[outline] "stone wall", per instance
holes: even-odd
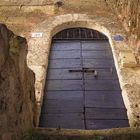
[[[140,52],[140,1],[138,0],[112,0],[114,1],[110,0],[105,0],[107,4],[114,13],[117,14],[117,15],[121,21],[124,27],[128,33],[129,37],[129,43],[135,50],[136,52],[137,50],[139,54]]]
[[[34,75],[32,71],[28,68],[27,67],[26,61],[27,49],[27,44],[25,39],[21,37],[14,35],[13,32],[9,31],[5,25],[0,24],[0,140],[11,140],[11,137],[19,135],[23,132],[33,127],[34,123],[35,104],[34,85]]]
[[[41,5],[52,4],[53,2],[53,0],[1,0],[0,3],[0,5]]]

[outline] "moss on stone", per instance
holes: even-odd
[[[17,40],[17,36],[15,35],[11,37],[9,43],[10,49],[10,53],[18,53],[19,51],[19,45]]]

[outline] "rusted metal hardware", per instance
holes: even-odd
[[[72,69],[68,71],[71,72],[82,72],[91,73],[95,73],[95,69],[85,68],[81,68],[83,69]]]
[[[88,68],[83,68],[81,69],[72,69],[68,71],[71,72],[82,72],[89,73],[93,73],[95,78],[99,77],[98,76],[98,72],[94,69]]]

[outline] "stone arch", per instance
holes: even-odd
[[[131,84],[132,86],[131,80],[129,77],[133,72],[132,68],[128,64],[129,69],[121,66],[122,61],[120,57],[119,56],[122,51],[128,52],[132,55],[131,51],[127,45],[126,40],[126,36],[125,32],[121,27],[117,25],[117,22],[113,21],[108,18],[104,17],[97,17],[84,14],[65,14],[67,15],[62,15],[53,17],[48,19],[40,24],[35,28],[32,30],[32,34],[34,32],[41,33],[41,37],[34,37],[30,38],[29,42],[28,57],[27,56],[28,65],[35,73],[36,80],[35,84],[35,88],[36,100],[38,108],[37,119],[37,125],[39,119],[41,108],[43,98],[45,82],[46,82],[46,72],[48,65],[48,60],[49,52],[51,44],[51,40],[53,36],[54,35],[60,31],[69,28],[77,27],[81,27],[93,29],[98,31],[106,35],[109,39],[110,45],[112,49],[113,55],[115,62],[116,67],[119,78],[120,84],[122,89],[122,93],[125,104],[128,111],[128,116],[130,124],[130,125],[134,123],[133,120],[134,120],[132,115],[131,115],[133,111],[131,107],[129,92],[130,90],[128,91],[127,85]],[[113,39],[115,35],[119,35],[124,39],[120,41],[116,41]],[[125,71],[127,71],[127,75],[126,76]]]

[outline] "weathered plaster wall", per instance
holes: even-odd
[[[1,0],[0,3],[0,22],[4,23],[17,34],[24,36],[27,38],[29,37],[31,29],[35,27],[38,24],[51,17],[58,15],[73,13],[80,13],[94,15],[99,15],[105,17],[109,17],[113,19],[117,18],[116,17],[112,12],[110,12],[104,1],[105,0],[63,0],[64,2],[63,6],[59,8],[54,4],[54,1],[56,0],[22,0],[24,1],[18,0]],[[118,20],[118,24],[120,24],[119,22]]]
[[[32,128],[34,124],[35,104],[34,83],[34,74],[27,66],[26,60],[27,50],[27,44],[26,39],[15,35],[10,30],[9,31],[5,25],[0,24],[0,140],[11,140],[12,137],[15,136],[19,135],[26,130]]]

